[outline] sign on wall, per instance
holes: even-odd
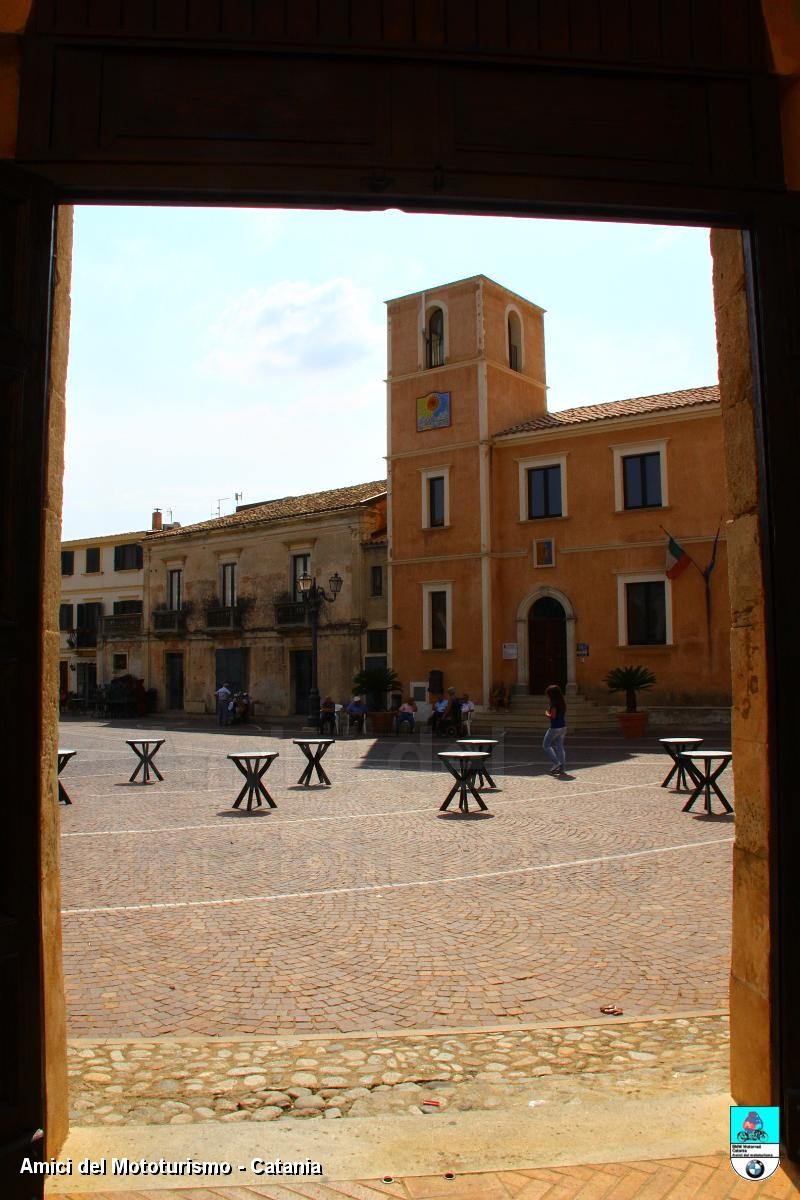
[[[554,539],[550,538],[535,539],[534,544],[533,559],[535,567],[553,567],[555,564],[555,552]]]
[[[417,398],[417,431],[422,431],[451,426],[450,392],[431,392],[424,396]]]
[[[503,643],[502,648],[502,657],[506,660],[513,660],[518,658],[518,644],[516,643]]]

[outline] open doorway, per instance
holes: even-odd
[[[657,735],[699,721],[729,738],[725,540],[720,534],[721,414],[713,377],[715,356],[707,231],[505,222],[499,246],[491,247],[492,220],[308,214],[317,230],[351,221],[346,254],[353,260],[362,222],[371,225],[370,272],[382,219],[418,243],[417,290],[387,282],[369,300],[377,307],[390,294],[390,516],[346,563],[329,558],[319,509],[269,507],[297,494],[297,462],[317,497],[346,491],[378,473],[369,458],[373,429],[385,450],[386,410],[378,394],[386,332],[353,282],[256,277],[225,298],[221,316],[188,280],[197,242],[187,230],[213,220],[246,228],[252,271],[260,222],[269,256],[297,213],[165,213],[174,262],[143,264],[158,212],[77,210],[75,329],[92,389],[106,398],[134,317],[109,311],[123,290],[113,273],[144,269],[145,285],[128,282],[158,326],[133,341],[174,351],[190,334],[166,328],[164,312],[186,313],[209,350],[202,371],[225,370],[224,402],[199,403],[191,420],[154,394],[145,469],[166,479],[160,458],[188,438],[187,475],[146,504],[169,515],[138,535],[151,603],[141,627],[149,669],[183,659],[174,646],[203,647],[194,670],[205,670],[194,735],[153,724],[205,777],[173,769],[173,814],[138,822],[138,841],[106,824],[121,860],[142,851],[143,829],[170,854],[171,873],[152,867],[135,891],[72,889],[76,872],[92,871],[93,846],[79,820],[65,830],[65,922],[68,992],[95,976],[82,951],[89,926],[107,964],[122,926],[132,922],[141,935],[94,1008],[78,998],[80,1037],[170,1037],[178,1049],[118,1102],[90,1079],[76,1110],[81,1121],[208,1121],[237,1113],[281,1122],[329,1111],[333,1118],[395,1112],[421,1118],[439,1106],[492,1109],[536,1080],[555,1099],[575,1098],[566,1074],[551,1067],[582,1037],[577,1094],[619,1055],[604,1007],[646,1022],[632,1050],[650,1065],[654,1038],[670,1080],[701,1053],[717,1088],[725,1088],[727,913],[690,931],[703,952],[676,965],[668,944],[687,931],[692,852],[714,857],[704,882],[710,903],[729,871],[730,829],[722,822],[706,842],[676,810],[651,844],[626,828],[630,804],[664,819]],[[505,727],[495,821],[467,842],[414,799],[439,787],[438,747],[421,739],[417,758],[398,760],[390,742],[347,743],[334,760],[354,810],[336,830],[336,802],[294,800],[291,822],[254,818],[244,844],[228,838],[210,697],[224,684],[253,691],[261,733],[305,709],[310,661],[293,587],[299,569],[342,572],[347,583],[326,616],[337,639],[342,612],[367,624],[358,651],[387,653],[405,689],[447,663],[442,684],[470,692],[486,728]],[[601,678],[619,659],[653,662],[661,679],[661,719],[644,751],[618,745]],[[529,747],[543,714],[525,703],[556,681],[567,693],[573,727],[569,809],[585,808],[578,837],[553,810],[545,757]],[[478,242],[482,258],[545,241],[561,298],[580,294],[580,317],[570,333],[553,300],[500,283],[446,246],[448,223],[454,246]],[[244,1037],[258,1066],[233,1089],[226,1061],[210,1050],[201,1073],[215,1077],[199,1094],[177,1058],[186,1038]],[[667,576],[664,522],[703,567],[717,545],[711,628],[698,626],[699,569],[676,586]],[[470,391],[476,359],[486,374],[485,409],[498,468],[485,484],[465,453],[478,450],[479,397]],[[647,307],[638,270],[654,292],[650,337],[604,327],[611,297],[634,297],[637,322]],[[103,383],[93,345],[99,330],[80,311],[100,269],[113,376]],[[415,887],[447,897],[457,863],[469,914],[455,944],[439,904],[412,902]],[[667,328],[674,290],[695,270],[705,298],[704,316],[686,313],[686,335]],[[118,730],[81,725],[83,772],[97,759],[122,766]],[[190,509],[210,470],[197,429],[208,424],[211,463],[224,454],[227,476],[202,508]],[[286,392],[302,397],[313,381],[321,434],[305,421],[296,444]],[[593,858],[566,925],[554,880]],[[324,1055],[300,1051],[274,1075],[281,1036],[314,1036]],[[480,536],[485,514],[493,521],[493,546],[455,555],[444,538]],[[102,265],[82,263],[81,222],[99,222]],[[278,532],[279,560],[249,547],[257,520]],[[165,294],[161,314],[148,302],[153,268],[168,291],[180,279],[193,301]],[[354,358],[368,366],[362,389],[338,384],[334,366]],[[373,560],[382,538],[392,545],[386,563],[393,607],[376,616],[387,597]],[[416,1029],[439,1029],[412,1065],[400,1062]],[[610,242],[591,272],[576,250],[593,237]],[[331,689],[339,703],[362,659],[349,657]],[[230,919],[248,900],[259,911],[258,936]],[[423,238],[434,238],[450,270],[432,277]],[[280,483],[258,493],[259,475],[236,478],[240,457]],[[487,561],[492,606],[468,600]],[[201,375],[175,361],[171,371],[195,397]],[[577,357],[578,375],[556,406],[560,370]],[[625,491],[623,478],[637,468],[650,480],[650,493]],[[317,263],[333,238],[297,234]],[[414,851],[389,826],[420,820]],[[512,698],[506,713],[491,708],[492,686],[499,680]],[[670,852],[690,870],[679,904]],[[146,386],[127,376],[119,386],[141,395],[160,372],[149,363]],[[354,450],[369,465],[356,476],[338,460]],[[281,759],[270,770],[277,787],[296,787]],[[700,443],[709,473],[689,492]],[[568,280],[558,236],[571,244],[576,273]],[[687,669],[700,645],[708,667],[700,681]],[[205,236],[200,272],[219,286]],[[546,306],[556,327],[551,357],[541,314]],[[179,571],[183,609],[166,599]],[[636,365],[663,372],[628,384]],[[378,1023],[387,1033],[378,1046],[364,1035]],[[172,945],[169,972],[160,967],[164,938]],[[347,613],[360,577],[363,608]],[[654,620],[638,619],[642,588]],[[672,281],[653,286],[658,261]],[[473,446],[465,446],[464,423],[474,420]],[[569,614],[553,593],[558,587],[570,596]],[[287,357],[299,373],[295,388],[287,377]],[[502,817],[515,829],[511,855]],[[277,742],[287,763],[293,738]],[[525,607],[527,641],[516,634]],[[180,1071],[180,1088],[159,1090]],[[433,318],[437,354],[427,353]],[[685,239],[692,265],[679,267]],[[464,557],[470,574],[453,584]],[[350,1050],[331,1050],[344,1033]],[[135,528],[133,510],[117,527]],[[702,327],[705,346],[688,345]]]

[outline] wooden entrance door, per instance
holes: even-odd
[[[294,712],[300,715],[307,715],[311,685],[311,652],[306,650],[299,650],[292,653],[292,669]]]
[[[43,1005],[40,833],[44,803],[40,782],[43,758],[55,777],[56,763],[49,764],[42,734],[42,565],[46,470],[47,374],[55,211],[49,187],[20,171],[0,164],[0,513],[0,725],[7,748],[5,792],[14,801],[4,805],[3,836],[0,842],[0,1169],[4,1199],[30,1200],[43,1194],[43,1177],[19,1174],[24,1158],[41,1159],[45,1107],[42,1011]],[[48,677],[45,685],[52,695],[56,678]]]
[[[566,686],[567,668],[566,643],[566,615],[561,604],[552,597],[542,597],[533,604],[529,617],[529,692],[541,695],[549,684],[558,684],[563,690]]]

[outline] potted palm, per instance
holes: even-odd
[[[637,691],[650,689],[656,682],[656,677],[649,669],[642,666],[627,666],[614,668],[603,678],[610,693],[625,692],[626,708],[617,714],[623,734],[628,737],[640,737],[644,735],[648,719],[648,712],[637,710]]]
[[[386,699],[388,694],[400,689],[401,681],[395,672],[387,667],[372,667],[359,670],[354,676],[352,682],[352,690],[355,695],[363,695],[367,705],[372,731],[377,736],[392,733],[393,713],[387,709]]]

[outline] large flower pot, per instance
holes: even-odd
[[[638,711],[632,712],[622,711],[617,714],[623,735],[629,738],[643,737],[647,727],[649,713],[645,711]]]
[[[394,713],[390,711],[373,711],[368,713],[370,726],[373,736],[384,736],[392,733],[394,718]]]

